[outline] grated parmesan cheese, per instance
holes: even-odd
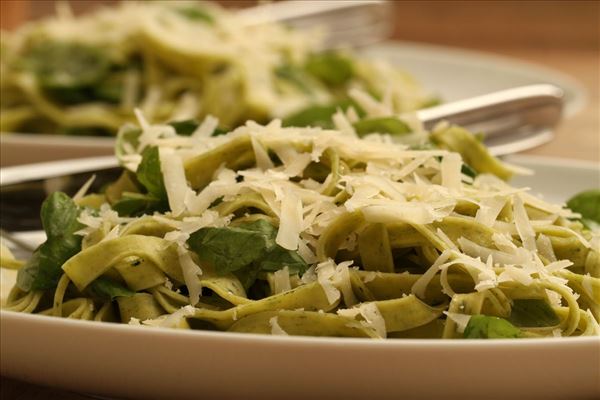
[[[168,151],[171,149],[160,148],[159,155],[161,165],[161,169],[170,207],[174,216],[180,216],[186,209],[186,198],[192,194],[192,190],[187,183],[182,160],[172,151]]]
[[[276,239],[276,243],[288,250],[296,250],[299,244],[300,234],[303,224],[303,216],[302,203],[301,201],[292,190],[288,190],[281,202],[281,211],[279,228]]]
[[[495,197],[486,198],[482,199],[479,203],[479,208],[476,213],[475,220],[480,223],[489,227],[493,226],[499,214],[505,205],[507,199],[499,196],[493,196]]]
[[[195,305],[199,302],[202,288],[199,277],[202,273],[201,269],[193,260],[188,250],[181,245],[177,247],[180,265],[183,273],[185,283],[188,289],[190,304]]]
[[[443,313],[453,322],[456,324],[457,332],[462,333],[463,333],[466,327],[472,316],[470,315],[463,314],[445,311]]]
[[[336,287],[333,282],[333,277],[335,273],[335,264],[331,259],[326,261],[318,264],[315,269],[315,272],[317,276],[317,280],[323,289],[328,300],[329,304],[333,304],[340,299],[341,293]],[[304,275],[302,279],[304,280]]]
[[[278,322],[278,315],[273,317],[269,319],[269,324],[271,327],[271,334],[274,335],[280,335],[287,336],[288,334],[281,327]]]
[[[460,191],[462,186],[461,180],[462,176],[461,175],[462,159],[459,153],[450,153],[444,156],[441,162],[441,166],[442,186],[455,191]]]
[[[519,195],[515,195],[513,198],[513,208],[514,222],[517,230],[525,248],[531,251],[536,251],[537,249],[535,238],[535,232],[532,227],[529,218],[525,209],[523,201]]]
[[[273,277],[274,289],[272,294],[276,294],[285,292],[291,290],[291,285],[288,266],[287,266],[273,273]]]
[[[358,327],[365,327],[373,329],[375,331],[379,338],[387,338],[387,333],[385,320],[381,314],[375,302],[367,302],[359,305],[359,306],[347,309],[340,309],[336,311],[338,315],[354,319],[359,316],[363,319],[359,321]],[[352,327],[354,323],[347,325]]]
[[[256,164],[259,169],[264,170],[273,169],[274,165],[264,147],[255,136],[251,136],[251,142],[254,153],[255,154]]]

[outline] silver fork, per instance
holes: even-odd
[[[323,48],[336,48],[350,45],[356,47],[368,45],[386,39],[394,29],[390,18],[392,5],[390,1],[378,0],[292,0],[264,4],[254,7],[239,10],[237,13],[247,25],[252,25],[270,22],[281,22],[298,29],[324,28],[326,35]]]
[[[512,154],[544,144],[553,138],[553,128],[560,122],[563,112],[564,94],[561,88],[548,84],[537,84],[508,89],[484,95],[447,103],[437,106],[417,111],[417,116],[423,123],[426,129],[431,130],[439,122],[445,120],[455,124],[460,125],[475,133],[483,132],[485,143],[491,153],[495,155]]]

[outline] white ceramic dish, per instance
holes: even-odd
[[[580,110],[586,103],[586,92],[573,78],[552,69],[510,58],[477,51],[407,42],[386,42],[363,50],[367,56],[386,59],[410,72],[431,92],[448,101],[458,100],[519,86],[541,83],[550,83],[562,88],[565,93],[565,115],[570,116]],[[72,158],[79,158],[112,154],[114,147],[114,139],[107,138],[54,136],[12,134],[0,136],[0,159],[3,166]]]
[[[512,340],[396,340],[380,341],[348,339],[267,336],[159,329],[78,321],[0,311],[0,373],[11,378],[102,396],[151,399],[181,398],[340,399],[494,399],[591,399],[600,397],[600,337]],[[587,162],[512,155],[509,161],[536,171],[536,177],[521,177],[513,183],[518,186],[530,186],[534,192],[541,192],[550,200],[561,202],[580,190],[600,186],[600,166]],[[29,234],[22,237],[38,242],[41,237]]]

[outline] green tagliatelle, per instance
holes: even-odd
[[[484,147],[468,145],[476,138],[458,127],[440,127],[431,134],[401,120],[356,125],[359,115],[339,109],[333,119],[336,129],[282,127],[278,119],[265,126],[250,122],[227,134],[198,136],[181,133],[185,125],[150,125],[142,118],[139,128],[128,126],[121,131],[118,155],[125,169],[121,177],[99,194],[91,194],[74,200],[62,193],[51,194],[41,211],[48,239],[27,262],[18,261],[4,248],[1,266],[19,270],[17,283],[6,300],[5,309],[68,318],[127,323],[138,325],[247,333],[374,338],[515,338],[599,335],[600,289],[598,236],[578,221],[578,215],[561,206],[547,203],[503,181],[516,170],[489,155]],[[401,135],[376,131],[382,127],[401,126],[412,131]]]

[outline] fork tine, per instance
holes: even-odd
[[[324,28],[326,33],[324,48],[333,48],[345,45],[360,46],[380,41],[388,37],[392,29],[391,13],[390,11],[391,3],[387,1],[375,0],[359,0],[347,1],[340,0],[336,1],[292,1],[272,3],[239,11],[239,15],[250,25],[268,22],[283,22],[297,29],[305,29]]]

